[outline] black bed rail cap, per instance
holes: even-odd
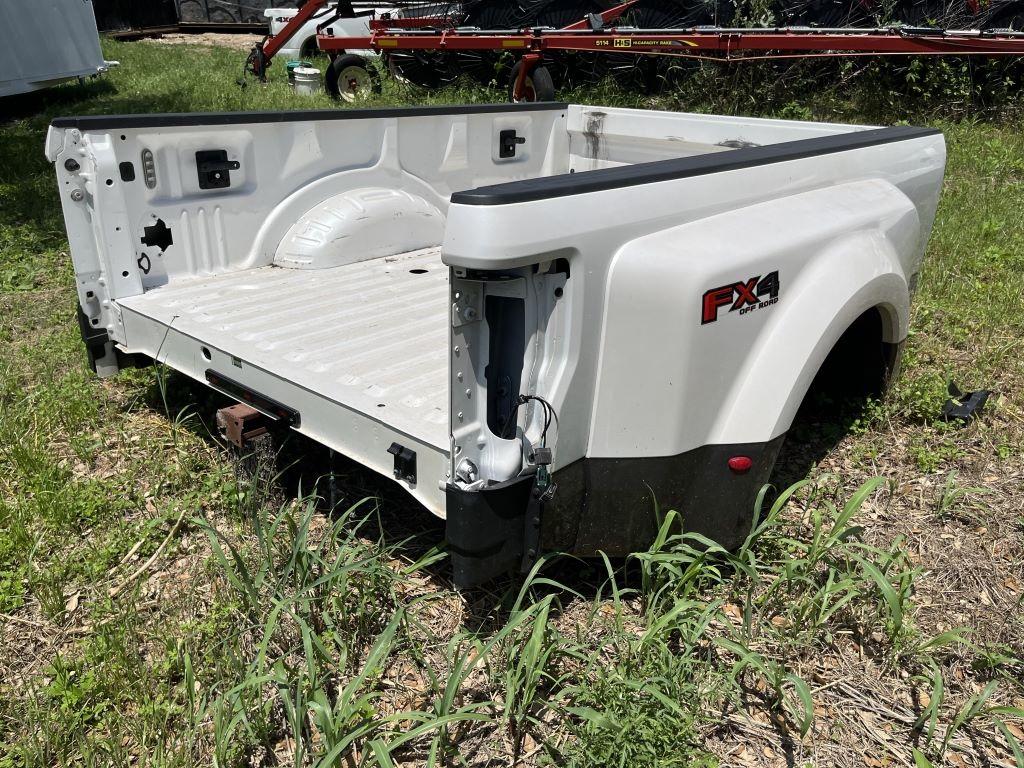
[[[699,155],[511,182],[475,188],[453,194],[450,201],[454,204],[471,205],[499,205],[534,201],[704,175],[846,151],[941,134],[938,129],[910,126],[897,126],[856,130],[837,134]]]
[[[569,104],[561,102],[512,103],[355,109],[349,108],[313,110],[190,113],[163,113],[124,115],[100,115],[59,117],[52,120],[51,127],[87,131],[118,129],[232,125],[244,124],[371,119],[405,117],[484,114],[508,112],[552,111],[568,109]]]

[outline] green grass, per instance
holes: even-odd
[[[806,433],[845,436],[802,485],[761,510],[760,523],[740,552],[729,553],[673,532],[671,512],[653,548],[623,563],[550,561],[524,585],[509,581],[486,593],[457,595],[447,582],[439,531],[392,491],[348,466],[344,498],[378,497],[328,516],[312,502],[309,488],[277,475],[291,460],[265,457],[238,463],[207,434],[217,398],[172,377],[165,391],[154,370],[133,371],[101,383],[87,369],[74,318],[73,277],[53,174],[41,152],[47,123],[58,114],[337,107],[324,98],[297,98],[281,82],[238,88],[242,52],[106,42],[105,53],[123,64],[102,81],[11,100],[12,118],[0,125],[0,661],[0,765],[440,765],[699,766],[741,762],[943,764],[1022,764],[1024,541],[1021,386],[1024,382],[1024,149],[1011,82],[964,78],[955,64],[773,71],[769,68],[703,69],[657,98],[627,94],[606,83],[570,94],[583,102],[868,122],[926,121],[944,129],[950,151],[946,185],[918,296],[903,375],[890,399],[842,421],[805,424]],[[937,420],[950,378],[966,389],[988,386],[1000,393],[981,421],[963,430]],[[501,101],[500,91],[463,86],[425,95],[387,81],[375,103]]]

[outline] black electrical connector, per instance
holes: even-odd
[[[508,430],[514,423],[519,407],[531,401],[535,401],[539,403],[544,411],[544,424],[541,436],[541,446],[546,447],[546,441],[547,433],[552,423],[557,426],[558,422],[558,418],[553,406],[540,396],[534,395],[524,395],[520,394],[515,402],[514,406],[508,415],[500,433],[501,437],[508,439]]]
[[[550,447],[542,446],[534,449],[531,455],[531,460],[533,464],[540,466],[549,466],[552,462],[553,455]]]
[[[537,402],[544,411],[544,422],[539,446],[533,446],[529,459],[536,467],[536,471],[525,518],[524,542],[521,571],[526,574],[532,569],[540,555],[540,541],[541,527],[544,505],[552,500],[557,490],[557,484],[552,481],[549,468],[553,461],[553,450],[546,444],[548,430],[553,422],[557,427],[558,419],[555,410],[548,401],[538,395],[519,395],[510,413],[502,430],[502,436],[506,435],[510,426],[514,423],[515,416],[521,406],[531,401]]]

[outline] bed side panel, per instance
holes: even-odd
[[[762,203],[647,236],[628,244],[615,256],[609,276],[598,383],[588,455],[606,457],[674,456],[707,444],[758,443],[776,438],[788,428],[794,408],[831,346],[854,319],[872,306],[885,305],[891,319],[886,341],[899,342],[905,337],[909,320],[909,289],[902,259],[916,248],[920,221],[913,203],[890,183],[876,180],[845,184]]]
[[[449,208],[443,259],[456,270],[510,270],[565,257],[572,273],[563,288],[568,318],[568,359],[549,389],[538,392],[554,404],[559,420],[553,467],[562,468],[599,450],[611,452],[609,436],[591,443],[591,423],[617,404],[606,398],[599,406],[595,386],[600,370],[628,367],[629,353],[618,359],[623,344],[637,344],[636,338],[613,345],[602,342],[600,328],[604,328],[609,275],[616,254],[631,241],[743,208],[818,190],[826,191],[841,183],[881,182],[899,191],[899,212],[912,205],[918,223],[899,252],[902,273],[910,278],[918,271],[940,194],[945,155],[943,139],[938,133],[919,132],[902,139],[821,154],[813,152],[749,165],[727,164],[723,170],[705,169],[698,174],[638,183],[625,183],[591,191],[586,172],[578,175],[583,191],[576,193],[560,186],[551,198],[532,188],[524,198],[499,203],[500,189],[477,196],[461,196]],[[691,333],[690,327],[680,328],[654,317],[644,332],[658,338]],[[747,232],[752,241],[778,227],[777,222],[752,226],[739,219],[732,234]],[[629,301],[638,308],[648,297],[645,290],[629,294]],[[725,280],[749,279],[758,273],[754,270]],[[812,223],[822,212],[810,208],[807,215]],[[716,285],[700,284],[698,296]],[[708,430],[696,439],[715,439]],[[654,163],[651,172],[661,172],[663,164]],[[648,283],[658,280],[655,274],[645,276]],[[789,222],[789,227],[803,227],[803,222]]]

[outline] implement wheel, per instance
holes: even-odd
[[[555,89],[550,71],[544,66],[539,64],[534,66],[525,76],[522,91],[517,98],[516,87],[520,73],[525,65],[521,59],[515,65],[510,73],[509,96],[509,101],[513,103],[526,102],[553,101],[555,97]]]
[[[381,85],[376,71],[371,68],[363,57],[352,54],[345,54],[337,57],[332,61],[325,74],[325,88],[327,92],[333,99],[351,102],[364,98],[381,91]]]

